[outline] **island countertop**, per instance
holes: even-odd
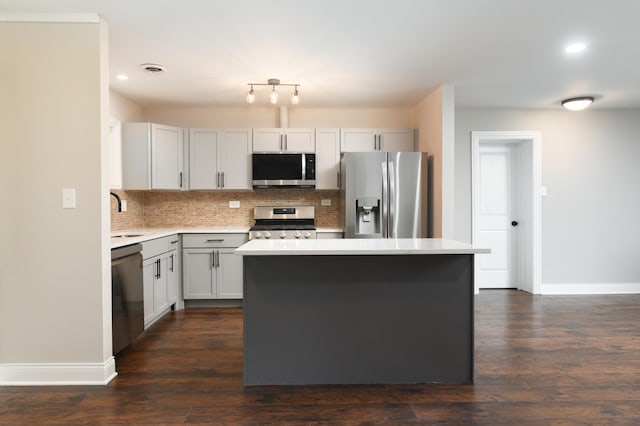
[[[417,255],[432,254],[477,254],[490,253],[490,249],[477,247],[467,243],[447,239],[429,238],[408,238],[406,239],[343,239],[309,240],[251,240],[235,250],[236,254],[247,256],[278,255],[400,255],[413,254]]]

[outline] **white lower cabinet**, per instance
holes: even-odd
[[[243,282],[242,267],[242,256],[234,254],[234,250],[249,239],[247,234],[191,234],[184,236],[183,245],[183,296],[185,300],[192,299],[241,299]]]
[[[177,235],[147,241],[143,243],[143,300],[145,329],[165,315],[178,300],[178,263],[178,246],[179,240]]]

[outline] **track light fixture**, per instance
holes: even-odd
[[[566,99],[561,102],[561,105],[565,108],[574,111],[582,110],[588,107],[594,101],[594,97],[588,96],[584,96],[582,97],[578,97]]]
[[[276,90],[276,86],[287,86],[295,88],[291,98],[291,103],[295,105],[300,102],[298,88],[301,85],[297,83],[281,83],[279,79],[270,79],[265,83],[248,83],[250,90],[247,95],[246,99],[247,103],[252,104],[255,102],[256,97],[254,91],[254,86],[271,86],[272,89],[269,95],[269,102],[274,105],[278,103],[279,98],[278,93]]]

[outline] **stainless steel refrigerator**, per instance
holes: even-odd
[[[340,189],[341,205],[341,225],[344,230],[345,238],[418,238],[427,236],[426,223],[427,154],[416,152],[348,152],[341,155],[341,185]]]

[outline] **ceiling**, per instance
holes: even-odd
[[[300,107],[412,107],[440,84],[455,85],[456,105],[470,107],[558,108],[562,98],[584,95],[596,96],[595,109],[640,108],[640,0],[327,0],[183,0],[179,1],[129,0],[0,0],[0,11],[15,12],[98,13],[108,22],[111,88],[143,105],[244,106],[248,83],[278,78],[284,83],[300,83]],[[141,63],[158,63],[168,70],[157,76],[139,69]],[[581,54],[567,54],[563,47],[578,40],[588,45]],[[268,87],[256,88],[256,104],[267,103]],[[127,82],[115,79],[120,72],[129,75]],[[282,99],[288,103],[288,88],[282,88]]]

